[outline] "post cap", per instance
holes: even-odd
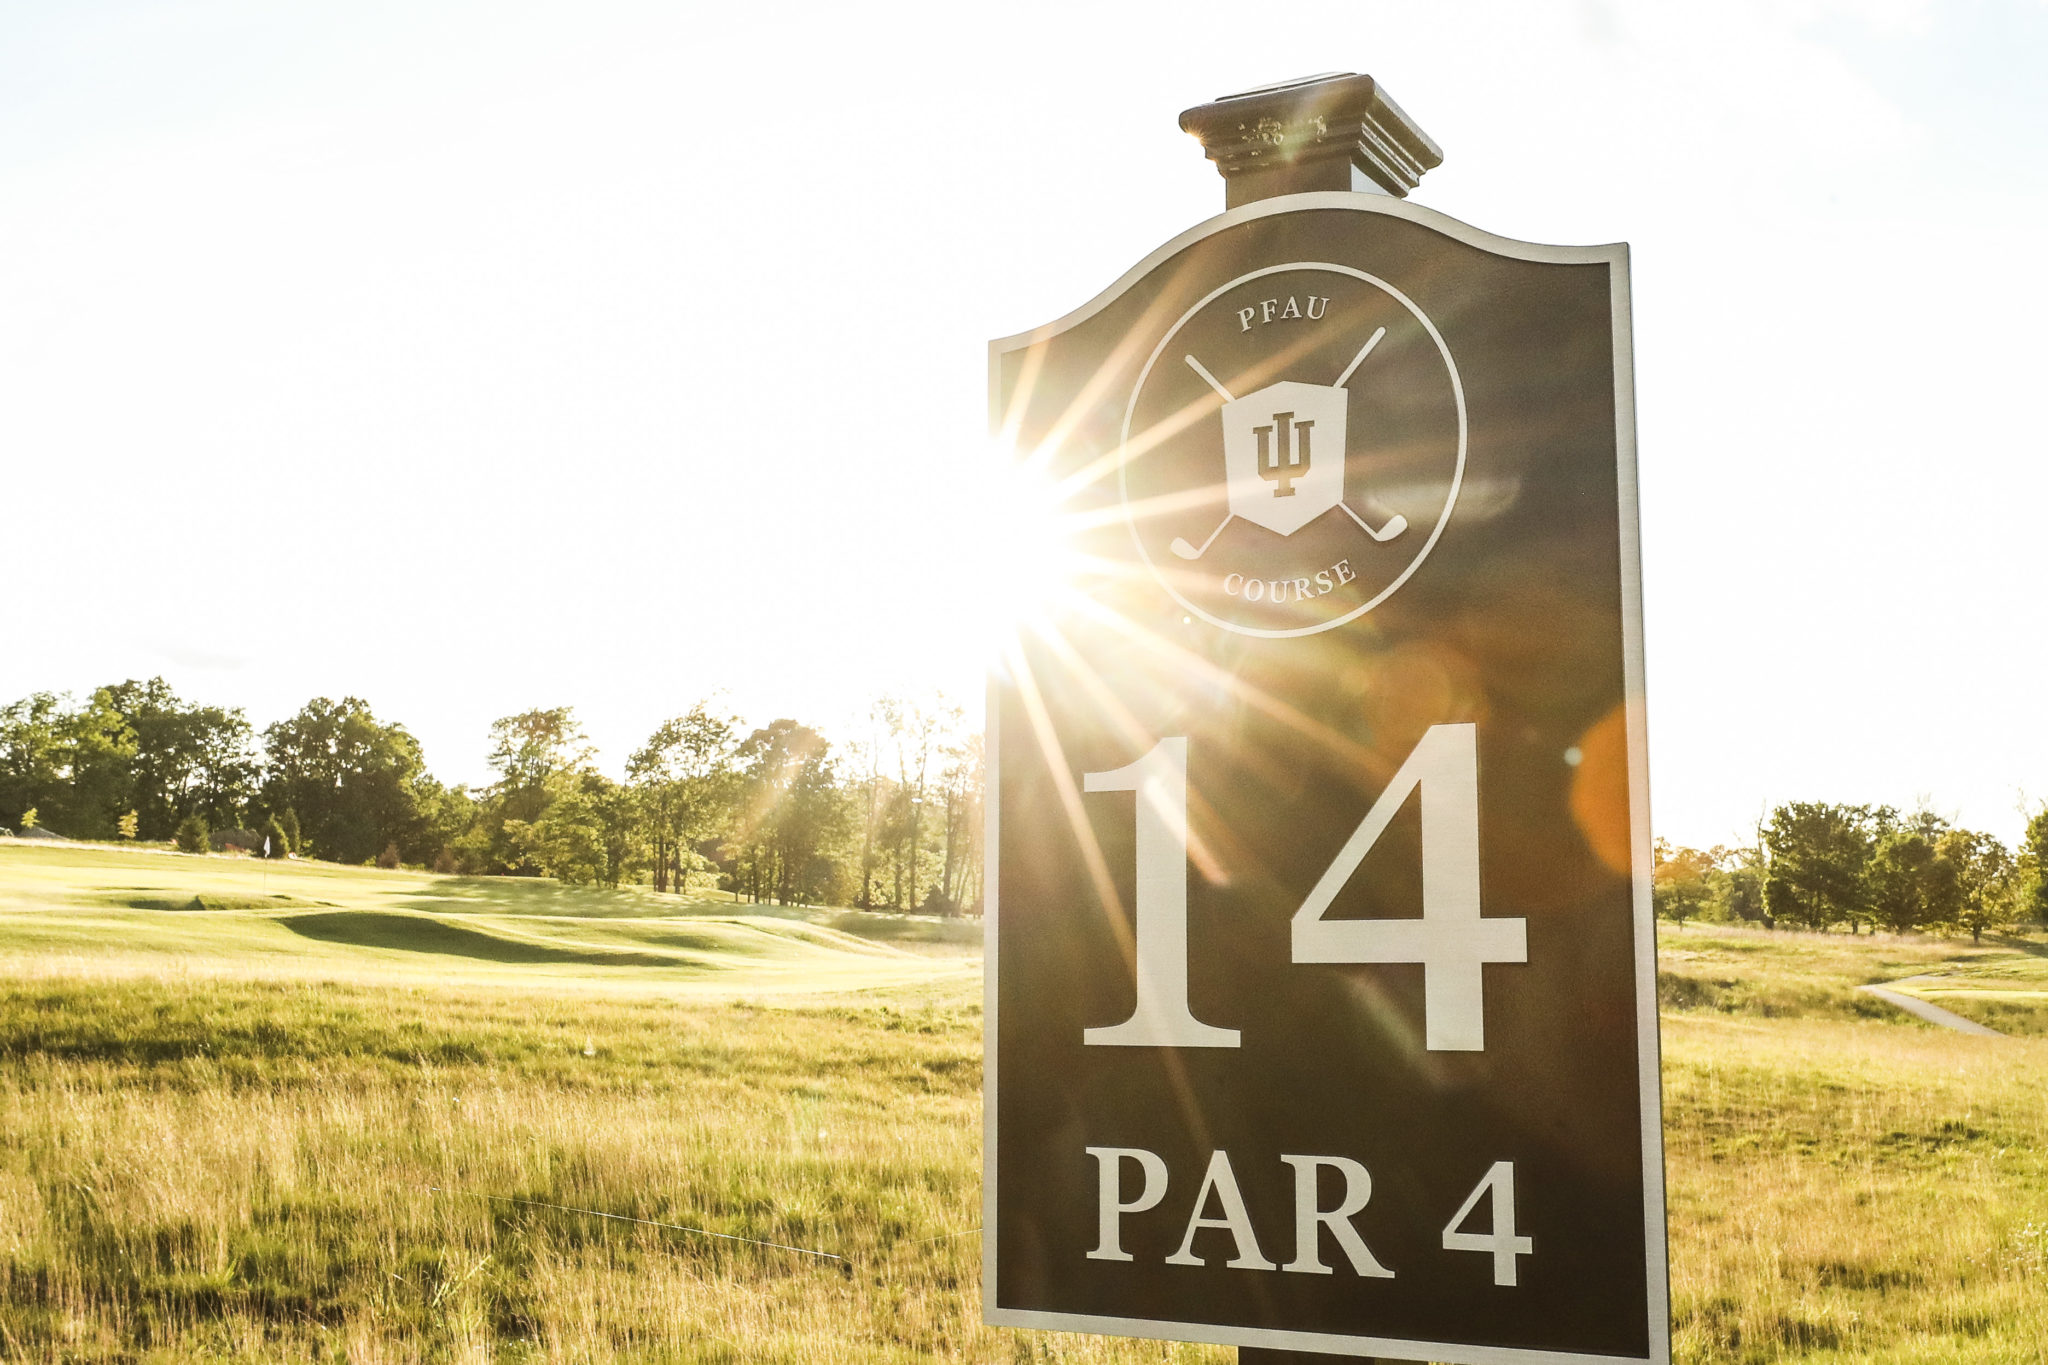
[[[1196,137],[1225,180],[1228,207],[1284,193],[1349,188],[1404,198],[1426,171],[1442,163],[1443,151],[1371,76],[1353,73],[1326,73],[1253,88],[1186,110],[1179,117],[1180,128]]]

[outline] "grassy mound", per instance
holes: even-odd
[[[1667,1011],[1775,1018],[1910,1021],[1912,1017],[1857,989],[1867,984],[1891,984],[1974,1018],[1978,1017],[1952,1003],[1954,994],[2009,987],[2028,980],[2048,987],[2048,946],[2025,938],[2002,936],[1982,942],[1917,936],[1818,934],[1717,926],[1678,929],[1660,925],[1658,986],[1660,1007]]]
[[[644,890],[565,887],[543,879],[450,877],[303,862],[263,862],[104,846],[0,847],[0,959],[79,962],[116,977],[176,969],[215,976],[383,979],[405,982],[641,991],[691,988],[835,991],[893,985],[972,971],[979,924],[661,895]]]

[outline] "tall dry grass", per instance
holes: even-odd
[[[1915,1025],[1681,1015],[1665,1019],[1664,1052],[1676,1356],[1686,1361],[2040,1362],[2048,1354],[2048,1041],[1974,1038]]]
[[[780,1007],[548,999],[538,994],[131,980],[16,981],[0,1012],[0,1350],[23,1359],[665,1360],[718,1362],[1215,1360],[1196,1348],[994,1331],[978,1325],[979,1013],[968,990]],[[846,1264],[740,1242],[534,1206],[557,1204],[834,1253]]]
[[[976,984],[959,976],[865,994],[716,1001],[652,989],[620,997],[558,981],[538,990],[415,972],[382,980],[365,966],[323,981],[299,958],[281,980],[248,961],[204,971],[158,954],[18,954],[0,963],[0,1357],[37,1361],[239,1360],[844,1362],[1227,1361],[1216,1349],[987,1329],[978,1324],[980,1027]],[[1666,1014],[1665,1049],[1675,1344],[1679,1361],[2043,1362],[2048,1353],[2048,1040],[1963,1038],[1867,1009],[1857,979],[1940,965],[1933,947],[1685,933],[1666,965],[1697,1005]],[[665,1222],[835,1254],[838,1262],[648,1224]]]

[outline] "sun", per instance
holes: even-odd
[[[1076,598],[1086,580],[1101,570],[1077,543],[1089,520],[1074,508],[1074,487],[1051,474],[1049,451],[1020,452],[1000,442],[983,463],[978,497],[983,535],[976,548],[987,604],[988,645],[998,649],[1022,630],[1045,630]]]

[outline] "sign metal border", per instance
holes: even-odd
[[[1002,1308],[988,1301],[997,1280],[997,991],[1000,867],[999,676],[990,672],[984,741],[988,768],[984,829],[984,866],[997,874],[986,879],[984,920],[983,1317],[988,1325],[1097,1333],[1274,1349],[1432,1360],[1451,1365],[1614,1365],[1627,1360],[1659,1365],[1670,1360],[1669,1282],[1656,985],[1655,928],[1651,894],[1651,844],[1629,253],[1626,243],[1562,247],[1497,236],[1431,209],[1392,198],[1336,190],[1266,198],[1225,212],[1184,231],[1155,250],[1090,301],[1049,324],[989,342],[990,430],[1000,433],[1003,418],[998,382],[1000,357],[1058,335],[1087,320],[1126,293],[1166,259],[1219,232],[1269,215],[1315,210],[1376,213],[1402,219],[1497,255],[1534,262],[1608,265],[1613,346],[1621,605],[1631,845],[1633,919],[1649,1352],[1645,1358],[1473,1345]]]

